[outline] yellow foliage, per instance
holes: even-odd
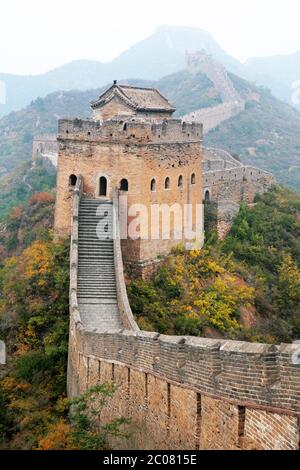
[[[14,378],[7,376],[2,381],[2,383],[4,390],[9,391],[7,392],[14,390],[17,384],[16,380]]]
[[[290,255],[286,255],[279,269],[279,282],[281,289],[282,296],[284,295],[286,298],[283,300],[296,302],[300,300],[300,271]]]
[[[177,255],[172,267],[174,271],[170,277],[184,287],[184,299],[185,305],[180,307],[180,301],[176,300],[171,303],[177,311],[183,313],[186,319],[191,320],[199,320],[203,325],[203,322],[218,329],[223,332],[232,332],[241,329],[238,319],[239,308],[249,306],[254,298],[254,289],[249,287],[242,281],[237,276],[227,273],[224,267],[220,265],[213,259],[209,255],[207,250],[195,250],[188,253]]]
[[[24,412],[25,410],[27,413],[35,409],[36,405],[36,404],[35,400],[31,397],[27,397],[29,398],[14,398],[11,402],[9,407],[12,409]]]
[[[12,268],[16,267],[18,263],[18,258],[16,257],[10,257],[12,258],[8,258],[5,262],[4,267],[9,269]]]
[[[53,258],[49,247],[47,243],[39,241],[37,241],[24,251],[21,258],[21,263],[23,266],[24,274],[25,278],[30,279],[38,277],[37,283],[39,287],[44,287],[46,284],[46,280],[42,277],[50,273],[53,266]]]
[[[55,450],[70,449],[70,440],[71,426],[63,420],[60,420],[53,426],[48,434],[43,438],[39,440],[38,449],[36,450]]]

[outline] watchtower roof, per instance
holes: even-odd
[[[116,82],[96,100],[91,102],[91,107],[94,109],[100,108],[108,103],[116,96],[128,106],[137,112],[161,112],[172,113],[176,110],[162,94],[156,88],[147,88],[124,85],[118,85]]]

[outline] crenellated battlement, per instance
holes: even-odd
[[[153,143],[157,144],[167,142],[175,143],[184,142],[201,142],[203,137],[203,126],[199,123],[188,123],[184,122],[179,119],[170,119],[159,122],[148,121],[139,119],[113,119],[102,122],[89,119],[63,119],[59,120],[58,141],[66,141],[71,140],[87,142],[112,142]]]

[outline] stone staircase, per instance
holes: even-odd
[[[111,202],[103,202],[96,199],[82,197],[80,202],[79,213],[78,285],[78,301],[82,320],[84,325],[87,329],[116,330],[121,329],[121,322],[118,309],[114,261],[113,230],[113,206]]]

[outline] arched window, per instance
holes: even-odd
[[[75,187],[77,182],[77,176],[73,174],[71,176],[70,174],[69,180],[69,184],[71,187]]]
[[[128,179],[127,181],[127,179],[122,179],[120,183],[120,191],[126,191],[126,193],[129,189]]]
[[[151,192],[155,192],[156,190],[156,181],[157,180],[153,179],[151,181]]]
[[[183,177],[181,174],[178,179],[178,187],[181,188],[182,188],[183,184]]]
[[[209,202],[210,200],[210,193],[208,189],[205,193],[205,202]]]
[[[171,189],[170,188],[170,179],[168,176],[165,180],[165,190]]]
[[[99,181],[99,196],[107,196],[107,179],[103,176],[102,176]]]
[[[196,184],[196,176],[194,172],[191,176],[191,183],[192,185]]]

